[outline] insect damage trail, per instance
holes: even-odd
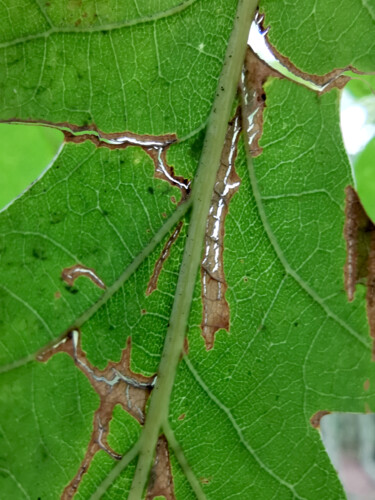
[[[86,126],[79,126],[66,122],[61,122],[55,123],[44,121],[10,119],[1,122],[18,123],[31,123],[48,126],[59,129],[64,133],[64,139],[66,143],[70,142],[78,144],[86,141],[90,141],[98,147],[105,147],[113,150],[118,149],[125,149],[129,146],[141,147],[152,160],[155,168],[155,177],[165,181],[181,190],[181,203],[188,197],[191,187],[191,181],[181,176],[175,175],[174,168],[167,163],[167,152],[170,146],[178,142],[176,134],[153,135],[145,134],[138,134],[126,131],[125,132],[105,133],[98,129],[94,123]]]
[[[266,104],[266,93],[263,86],[269,77],[282,79],[287,78],[293,81],[304,85],[313,90],[320,92],[329,90],[334,86],[342,88],[350,78],[340,75],[350,68],[335,70],[323,76],[306,74],[299,70],[285,57],[278,53],[276,49],[269,43],[267,35],[270,27],[264,28],[263,24],[264,16],[257,13],[251,28],[249,39],[250,44],[254,30],[258,33],[258,41],[262,40],[268,49],[269,54],[267,56],[270,60],[265,61],[255,53],[252,47],[248,46],[240,82],[241,104],[244,130],[250,154],[255,157],[262,153],[262,149],[259,144],[263,131],[263,115]],[[272,67],[272,63],[278,63],[277,69]],[[281,64],[286,71],[280,69]]]
[[[146,292],[146,296],[150,295],[154,291],[157,289],[157,283],[164,263],[169,256],[171,248],[174,243],[177,239],[179,235],[183,225],[183,221],[180,221],[173,233],[166,243],[159,258],[158,259],[155,264],[153,273],[149,281]]]
[[[205,340],[207,351],[213,347],[215,333],[222,328],[229,331],[229,325],[230,315],[229,306],[225,298],[227,287],[224,272],[224,265],[223,261],[224,245],[225,219],[228,212],[229,204],[231,199],[238,189],[241,181],[235,170],[235,162],[237,154],[237,148],[241,127],[240,114],[238,110],[233,120],[229,123],[213,193],[207,221],[204,248],[204,255],[201,265],[201,274],[203,313],[201,325],[202,336]]]
[[[373,340],[372,359],[375,360],[375,225],[368,216],[362,205],[357,193],[350,185],[346,189],[345,225],[344,228],[344,236],[346,241],[347,255],[346,262],[344,268],[344,275],[345,287],[349,301],[353,300],[357,283],[365,280],[367,291],[366,297],[367,313],[370,329],[370,334]]]
[[[71,288],[74,284],[76,279],[82,276],[90,279],[94,284],[103,289],[106,289],[104,282],[100,279],[93,269],[80,264],[76,264],[68,268],[63,269],[61,277]]]
[[[243,117],[245,137],[248,142],[250,152],[253,156],[257,156],[262,153],[262,149],[259,144],[263,131],[263,113],[266,106],[266,96],[263,86],[267,79],[272,76],[278,78],[282,77],[259,58],[249,46],[245,55],[245,60],[240,82],[241,102],[241,112]]]
[[[179,204],[186,200],[190,192],[191,181],[188,180],[181,176],[176,176],[173,168],[167,164],[166,157],[168,147],[160,147],[146,148],[145,151],[151,158],[153,160],[155,168],[155,177],[168,182],[173,186],[178,187],[181,192],[181,199]]]
[[[367,218],[356,192],[351,186],[347,186],[346,191],[345,219],[344,234],[347,248],[346,261],[344,268],[344,273],[345,287],[349,301],[353,300],[357,281],[359,276],[358,263],[359,258],[358,251],[359,244],[358,239],[360,230],[367,226]]]
[[[285,56],[280,53],[269,41],[268,34],[270,27],[264,27],[263,21],[265,16],[258,12],[255,17],[250,31],[248,44],[252,46],[256,44],[259,48],[259,52],[256,51],[263,60],[286,78],[320,93],[328,91],[334,87],[342,89],[351,78],[342,74],[347,71],[352,71],[359,74],[362,73],[352,66],[348,66],[344,68],[335,69],[324,75],[317,75],[304,72],[298,68]]]
[[[145,377],[130,370],[131,345],[129,336],[126,348],[123,351],[121,360],[117,363],[110,362],[104,370],[100,370],[90,364],[81,347],[79,330],[73,330],[68,336],[46,352],[40,354],[36,359],[41,362],[47,362],[55,353],[64,352],[72,357],[78,369],[85,374],[100,399],[99,407],[94,414],[92,435],[87,447],[85,455],[76,474],[66,487],[61,497],[64,500],[72,499],[77,490],[83,477],[87,471],[97,451],[103,450],[115,460],[121,459],[121,455],[111,449],[107,441],[109,426],[115,406],[119,404],[141,424],[144,424],[146,403],[155,383],[155,377]]]
[[[110,149],[125,149],[131,146],[137,146],[143,149],[148,156],[152,159],[155,169],[154,177],[163,180],[180,189],[181,193],[180,204],[186,199],[190,191],[191,181],[188,180],[181,176],[176,176],[174,172],[174,168],[167,163],[167,152],[170,146],[178,141],[175,134],[168,134],[161,136],[156,136],[136,134],[128,132],[124,133],[120,133],[106,134],[95,129],[95,134],[89,134],[85,133],[77,135],[69,131],[64,131],[65,141],[68,142],[80,143],[89,140],[94,143],[97,147],[106,147]]]
[[[176,500],[174,489],[173,477],[172,473],[167,440],[164,435],[159,437],[156,448],[156,454],[154,464],[151,470],[148,489],[145,500],[152,500],[156,497],[162,496],[167,500]]]

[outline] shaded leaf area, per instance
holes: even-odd
[[[375,42],[374,38],[375,18],[375,5],[373,1],[358,1],[340,3],[333,0],[309,0],[291,3],[286,0],[261,0],[260,5],[260,11],[266,13],[265,26],[271,25],[269,35],[270,41],[281,53],[289,58],[297,67],[306,72],[321,75],[330,71],[335,68],[344,68],[351,64],[360,71],[373,71],[375,64]]]
[[[181,137],[201,126],[208,116],[222,64],[237,2],[233,0],[219,0],[175,2],[170,1],[148,2],[138,12],[139,22],[126,26],[128,20],[134,16],[138,2],[127,2],[112,11],[107,1],[100,8],[93,2],[66,2],[61,0],[44,3],[26,2],[25,8],[13,9],[10,0],[1,7],[0,15],[3,20],[3,40],[0,44],[0,119],[43,121],[70,124],[112,132],[128,130],[138,133],[159,134],[173,131]],[[93,19],[90,11],[84,18],[88,29],[84,32],[70,20],[70,15],[80,17],[88,8],[96,14]],[[20,16],[29,5],[31,23],[15,21],[9,26],[9,18]],[[147,11],[156,17],[153,22],[147,22]],[[125,27],[116,29],[110,24],[116,21]],[[172,7],[180,6],[176,13]],[[157,18],[164,10],[166,15]],[[11,74],[6,70],[11,67]],[[61,25],[69,28],[64,30]]]
[[[233,197],[227,218],[224,257],[224,266],[228,284],[227,298],[231,314],[230,332],[221,331],[216,334],[214,350],[205,352],[199,326],[202,312],[197,285],[189,332],[189,353],[179,367],[170,412],[170,422],[189,462],[202,482],[207,498],[226,498],[235,493],[244,498],[279,498],[344,498],[344,494],[317,433],[309,421],[319,411],[346,411],[363,412],[373,410],[375,403],[374,384],[375,368],[371,361],[371,342],[366,321],[363,285],[358,285],[354,303],[347,303],[344,287],[345,242],[343,236],[345,186],[351,182],[350,171],[341,141],[337,118],[338,110],[336,90],[322,96],[286,81],[273,80],[266,85],[267,105],[263,137],[260,143],[264,153],[254,159],[254,179],[251,187],[243,149],[238,156],[237,171],[242,180],[238,193]],[[223,475],[232,479],[223,482]]]

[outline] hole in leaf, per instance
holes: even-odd
[[[63,134],[58,130],[50,128],[27,125],[0,124],[0,135],[1,139],[0,158],[0,210],[22,193],[29,185],[39,177],[56,154],[63,141]]]
[[[322,417],[320,426],[324,445],[334,466],[338,473],[348,498],[362,500],[374,498],[375,484],[375,465],[374,461],[375,451],[375,415],[346,414],[334,413],[333,414]]]

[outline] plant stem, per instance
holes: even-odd
[[[176,293],[158,373],[157,383],[152,392],[149,409],[140,441],[140,453],[136,470],[128,500],[138,500],[142,499],[161,426],[168,416],[170,398],[179,359],[183,346],[197,273],[199,268],[207,218],[211,199],[231,111],[236,92],[245,53],[247,38],[258,0],[239,0],[233,29],[228,46],[223,67],[209,119],[206,136],[192,193],[193,205],[190,225],[176,289]]]
[[[168,444],[172,450],[185,476],[189,483],[191,488],[195,494],[197,500],[206,500],[206,497],[203,491],[200,483],[194,474],[184,455],[183,451],[180,445],[176,439],[172,429],[168,422],[164,422],[162,429],[164,434],[168,442]]]
[[[139,440],[122,458],[118,464],[114,467],[102,483],[98,487],[94,493],[90,498],[90,500],[99,500],[101,497],[108,489],[119,475],[127,466],[138,454],[139,448]]]

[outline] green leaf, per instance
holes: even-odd
[[[355,169],[358,193],[360,193],[363,205],[370,217],[375,221],[374,190],[373,179],[374,169],[375,139],[373,138],[361,152],[355,160]]]
[[[355,77],[348,83],[347,88],[354,97],[358,99],[365,98],[368,96],[372,96],[375,92],[375,75],[363,75],[359,78],[357,75],[352,75]]]
[[[345,242],[343,236],[345,187],[353,182],[339,127],[339,90],[319,94],[285,79],[269,78],[253,103],[259,119],[259,103],[266,102],[260,140],[261,154],[251,158],[247,129],[249,115],[242,95],[243,134],[235,96],[256,1],[232,0],[129,2],[126,8],[117,2],[51,1],[42,3],[24,2],[1,5],[0,80],[0,117],[1,121],[44,123],[65,132],[66,143],[42,178],[0,214],[0,489],[7,498],[147,499],[154,498],[198,499],[257,498],[341,499],[346,497],[315,427],[321,412],[368,412],[375,407],[375,371],[365,309],[365,286],[358,284],[355,300],[348,304],[344,288]],[[374,63],[370,48],[350,43],[356,28],[344,26],[341,19],[328,25],[331,41],[344,37],[350,45],[344,58],[336,49],[329,58],[320,34],[327,33],[327,12],[319,4],[314,12],[314,29],[305,30],[306,13],[281,2],[262,2],[273,43],[297,65],[320,74],[341,66],[358,63],[360,70]],[[370,8],[356,7],[363,27],[373,24]],[[300,39],[291,44],[291,19]],[[339,13],[354,8],[346,0]],[[22,11],[31,19],[25,23]]]

